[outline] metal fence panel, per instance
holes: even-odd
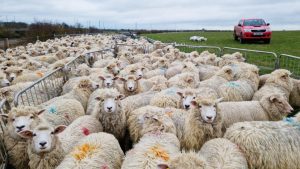
[[[299,79],[300,79],[300,58],[299,56],[295,56],[286,54],[280,54],[279,59],[279,67],[283,69],[287,69],[292,72],[292,77]]]
[[[200,46],[181,44],[175,44],[174,46],[180,50],[180,51],[184,52],[189,53],[193,51],[198,51],[200,53],[204,51],[204,50],[208,50],[209,52],[214,53],[218,56],[220,56],[222,52],[222,49],[220,47],[216,46]]]
[[[277,54],[273,52],[256,50],[246,49],[238,48],[224,47],[222,52],[223,54],[232,52],[241,52],[246,59],[247,62],[255,65],[259,67],[260,69],[260,73],[263,74],[270,73],[275,69],[279,68],[278,59],[278,58]],[[229,51],[228,52],[224,52],[227,51]]]
[[[1,116],[0,118],[0,169],[5,169],[7,167],[8,161],[8,156],[4,142],[4,131],[6,128],[5,122],[3,118]],[[4,98],[0,103],[0,114],[7,114],[10,109],[10,107],[8,103]]]

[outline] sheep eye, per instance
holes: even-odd
[[[30,116],[30,119],[33,119],[34,117],[35,116]]]
[[[12,121],[15,121],[15,118],[13,118]]]
[[[193,97],[194,100],[196,97]]]
[[[51,134],[54,134],[54,132],[51,132]]]
[[[33,135],[34,136],[36,136],[35,132]]]
[[[202,108],[201,104],[200,106],[199,104],[199,108]]]

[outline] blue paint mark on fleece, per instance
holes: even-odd
[[[299,130],[300,128],[300,123],[294,120],[294,118],[289,117],[285,118],[282,120],[292,126],[297,127]]]
[[[240,87],[240,85],[235,82],[228,82],[227,81],[226,86],[231,87]]]
[[[56,114],[57,113],[57,109],[55,105],[51,105],[47,110],[48,112],[52,114]]]

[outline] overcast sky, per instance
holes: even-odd
[[[237,23],[240,18],[263,18],[272,25],[272,29],[277,30],[287,29],[300,30],[300,0],[0,0],[0,21],[10,21],[14,20],[19,21],[24,21],[30,23],[36,20],[41,21],[45,20],[55,22],[64,22],[73,25],[78,21],[85,26],[89,25],[104,28],[136,28],[159,29],[233,29],[233,25]]]

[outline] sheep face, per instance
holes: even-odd
[[[41,153],[45,153],[50,152],[55,148],[58,138],[56,135],[62,132],[66,127],[67,126],[62,125],[55,128],[45,125],[39,125],[33,130],[25,130],[19,133],[20,136],[27,139],[30,139],[31,145],[31,147],[30,147],[32,151],[33,152],[37,154]]]
[[[98,84],[95,82],[91,80],[87,79],[84,79],[80,81],[78,85],[79,88],[84,90],[91,91],[91,92],[97,89],[98,87],[99,89],[99,84]]]
[[[288,102],[284,95],[281,95],[275,94],[273,95],[267,96],[266,100],[267,99],[269,99],[269,100],[271,104],[270,104],[272,108],[270,109],[276,109],[280,112],[281,112],[285,115],[286,115],[290,114],[293,110],[293,109]],[[264,99],[266,98],[261,98]]]
[[[130,92],[133,92],[137,90],[139,86],[138,87],[139,83],[138,85],[139,82],[138,81],[142,78],[137,78],[134,76],[131,76],[127,77],[127,79],[121,78],[119,79],[124,82],[124,89]]]
[[[216,104],[222,100],[222,98],[220,99],[215,100],[205,99],[197,98],[196,100],[191,102],[194,107],[195,111],[199,112],[200,118],[205,122],[210,124],[213,123],[216,118],[217,114]]]
[[[114,75],[118,75],[120,72],[119,64],[120,65],[119,63],[114,63],[109,65],[105,68],[109,71],[108,72],[113,74]]]
[[[190,93],[186,93],[178,92],[177,93],[181,98],[181,108],[186,109],[186,110],[190,109],[191,105],[191,102],[195,100],[196,97],[195,94],[188,92]]]
[[[120,104],[119,101],[124,98],[124,95],[119,95],[115,97],[111,96],[105,97],[107,98],[96,97],[96,101],[97,99],[100,103],[100,107],[103,111],[101,112],[110,113],[115,113],[117,110]]]
[[[18,134],[20,132],[25,130],[29,130],[32,124],[36,123],[40,121],[38,116],[43,112],[44,112],[44,110],[33,112],[34,111],[29,112],[25,110],[27,110],[27,108],[24,108],[24,110],[12,109],[10,113],[7,115],[3,114],[1,115],[5,118],[7,118],[7,128],[9,133],[11,137],[19,141],[20,137]]]
[[[116,79],[117,81],[118,77],[108,76],[103,77],[105,76],[99,76],[99,77],[102,81],[103,85],[102,86],[106,88],[110,88],[113,87],[113,86],[115,82]]]
[[[6,74],[7,79],[11,82],[17,77],[21,75],[23,71],[24,70],[19,68],[15,68],[9,69],[9,68],[3,72],[7,73]]]

